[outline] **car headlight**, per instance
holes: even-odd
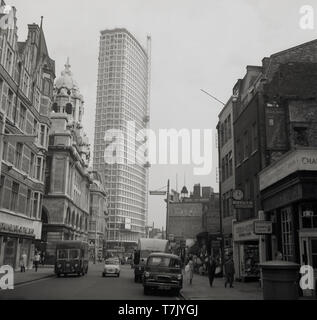
[[[178,280],[182,280],[182,275],[180,274],[178,274],[177,277]]]
[[[149,272],[145,272],[144,275],[145,278],[149,278],[150,277],[150,273]]]
[[[58,268],[61,268],[63,266],[60,264],[58,264]]]
[[[75,265],[76,269],[78,266],[77,262]]]

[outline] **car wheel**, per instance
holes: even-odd
[[[105,277],[105,273],[102,273],[102,277]]]
[[[149,295],[149,288],[145,286],[144,287],[144,295]]]
[[[60,277],[62,275],[59,273],[57,273],[57,277]]]
[[[134,282],[137,283],[138,282],[138,278],[135,274],[134,278]]]

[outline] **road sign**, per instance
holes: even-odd
[[[272,234],[272,222],[270,221],[264,221],[258,220],[260,221],[254,221],[254,233],[257,235],[267,235]]]
[[[166,195],[166,191],[150,191],[150,193],[149,191],[150,195]]]

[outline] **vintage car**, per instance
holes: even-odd
[[[109,258],[105,260],[104,270],[103,271],[102,276],[105,277],[108,275],[114,275],[118,277],[120,276],[120,263],[119,259],[115,258]]]
[[[144,294],[147,295],[150,291],[152,289],[168,290],[173,292],[177,296],[182,288],[183,284],[183,278],[181,266],[181,261],[180,257],[172,254],[164,253],[151,253],[147,259],[144,272],[143,279]]]

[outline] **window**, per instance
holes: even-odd
[[[5,177],[2,175],[1,174],[0,181],[0,201],[1,205],[3,203],[2,200],[3,189]]]
[[[31,216],[31,201],[32,193],[31,189],[28,189],[27,194],[27,201],[26,210],[26,214],[27,216]]]
[[[7,110],[6,115],[11,118],[12,116],[13,99],[13,92],[10,90],[8,90],[7,106]]]
[[[40,144],[45,147],[45,125],[41,125],[40,128]]]
[[[252,126],[251,137],[251,151],[252,153],[256,151],[257,151],[258,147],[258,141],[257,126],[255,122]]]
[[[247,131],[244,133],[243,140],[243,160],[247,159],[249,156],[249,135]]]
[[[9,74],[11,74],[12,65],[12,61],[13,55],[12,51],[8,48],[7,50],[7,54],[6,59],[5,67]]]
[[[301,211],[302,227],[308,229],[317,228],[317,205],[309,204],[303,204],[301,207]]]
[[[35,192],[34,191],[33,198],[33,217],[36,218],[37,218],[38,206],[38,201],[39,193]]]
[[[231,121],[231,115],[229,115],[228,118],[228,139],[231,139],[232,137],[232,131],[231,124],[232,126]]]
[[[38,157],[37,156],[36,167],[36,178],[37,180],[41,180],[41,172],[42,158]]]
[[[20,108],[20,113],[19,122],[19,126],[22,131],[24,131],[25,127],[26,111],[26,109],[21,103]]]
[[[29,175],[33,178],[34,176],[34,172],[35,160],[35,156],[32,152],[31,154],[30,167]]]
[[[21,165],[22,154],[23,148],[23,144],[21,143],[17,143],[16,148],[16,152],[15,165],[17,169],[20,169]]]
[[[19,188],[19,184],[15,182],[13,182],[12,187],[11,197],[10,210],[12,211],[16,211],[18,200]]]
[[[233,174],[233,162],[232,151],[230,151],[228,155],[229,162],[228,163],[229,170],[228,175],[230,178]]]
[[[293,225],[292,221],[291,208],[287,208],[282,210],[281,211],[281,224],[282,238],[282,242],[283,256],[286,261],[294,261],[294,251],[293,230]]]
[[[8,143],[5,141],[3,141],[3,151],[2,158],[5,162],[7,159],[7,155]]]
[[[295,145],[303,146],[307,146],[309,145],[308,140],[308,131],[306,127],[294,127],[294,141]]]

